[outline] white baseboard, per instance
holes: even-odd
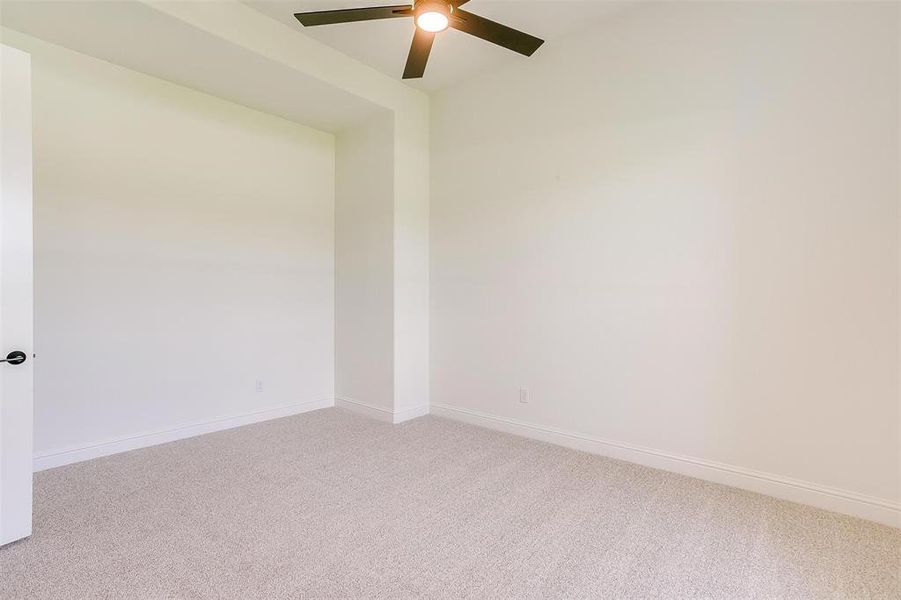
[[[880,498],[726,464],[670,453],[626,443],[603,439],[580,433],[557,429],[443,404],[431,404],[431,414],[580,450],[756,492],[901,528],[901,504]]]
[[[398,424],[424,415],[429,414],[429,405],[422,405],[417,407],[395,411],[391,409],[380,407],[354,399],[346,397],[336,397],[335,401],[335,405],[340,408],[378,420],[389,423]]]
[[[389,423],[393,423],[393,412],[391,409],[380,407],[367,403],[345,397],[336,397],[335,402],[336,407],[381,421]]]
[[[421,405],[416,407],[405,409],[395,411],[393,415],[393,423],[396,424],[400,423],[429,414],[430,413],[430,409],[429,405]]]
[[[186,438],[254,423],[293,415],[334,406],[334,399],[309,401],[209,420],[168,429],[144,433],[38,454],[33,458],[33,468],[35,472],[140,448],[166,443]]]

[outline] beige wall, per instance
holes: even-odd
[[[35,231],[35,345],[36,349],[35,448],[36,455],[313,401],[331,402],[334,395],[334,140],[333,136],[4,30],[4,43],[21,47],[33,56]],[[258,378],[264,391],[255,391]]]
[[[534,58],[436,96],[432,106],[431,258],[431,402],[623,444],[803,482],[897,507],[899,499],[899,10],[895,3],[715,3],[652,4],[624,12],[580,36],[546,45]],[[530,403],[519,403],[519,387],[531,390]]]

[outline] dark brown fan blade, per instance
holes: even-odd
[[[433,42],[435,37],[435,33],[427,32],[417,27],[415,31],[402,79],[420,78],[423,76]]]
[[[453,4],[457,7],[458,7],[468,2],[470,0],[451,0]]]
[[[458,9],[453,11],[450,20],[451,27],[522,54],[529,57],[545,42],[541,39],[463,10]]]
[[[313,26],[383,19],[405,17],[412,16],[413,12],[410,4],[390,6],[333,10],[298,13],[294,15],[304,26]]]

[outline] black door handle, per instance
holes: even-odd
[[[12,365],[17,365],[25,362],[27,357],[25,353],[21,351],[11,351],[6,357],[6,359],[0,359],[0,363],[4,362],[8,363]]]

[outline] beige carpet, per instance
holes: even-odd
[[[758,495],[432,417],[393,426],[329,409],[46,471],[35,476],[35,531],[33,537],[0,549],[0,598],[27,598],[813,598],[901,598],[901,531]]]

